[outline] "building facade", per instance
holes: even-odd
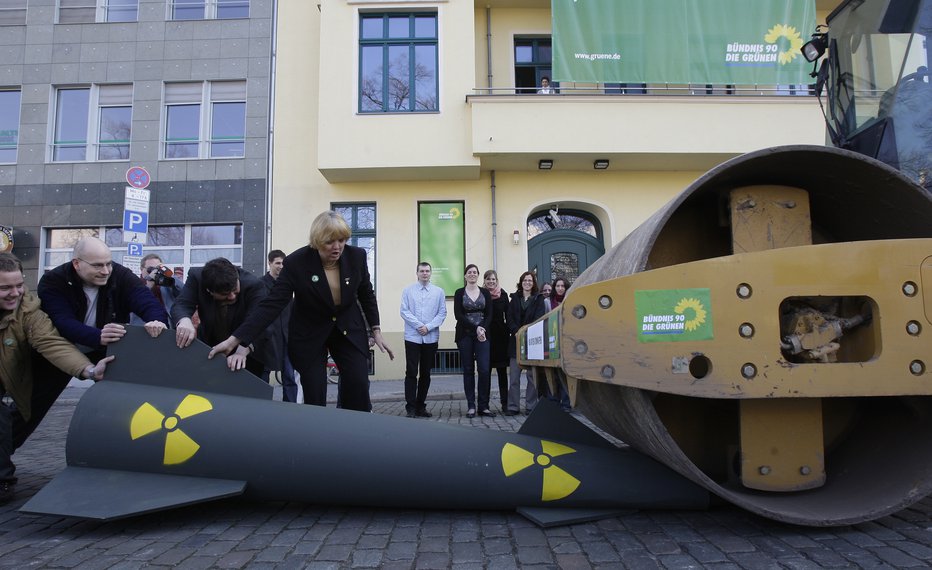
[[[128,249],[122,232],[127,171],[132,167],[144,167],[151,177],[146,253],[157,253],[180,274],[219,255],[256,272],[264,271],[268,206],[268,147],[274,0],[9,0],[0,9],[0,223],[12,230],[15,254],[23,260],[31,286],[42,272],[69,259],[73,243],[84,234],[106,239],[119,263]]]
[[[555,84],[553,97],[537,94],[542,77],[551,75],[551,9],[549,0],[436,1],[325,0],[280,3],[275,107],[276,123],[272,225],[272,247],[290,250],[305,244],[310,220],[322,210],[333,207],[348,215],[360,244],[370,249],[370,265],[378,294],[383,334],[398,353],[404,350],[399,305],[402,287],[414,281],[416,263],[430,251],[438,277],[437,251],[431,249],[432,229],[423,214],[433,202],[462,215],[462,241],[449,248],[449,263],[438,263],[459,287],[465,262],[498,271],[504,290],[515,291],[519,274],[530,268],[547,280],[559,275],[573,278],[707,169],[739,154],[775,145],[824,142],[824,126],[818,105],[805,86],[757,86],[586,84]],[[403,357],[392,362],[376,351],[373,378],[403,377]],[[454,355],[452,310],[440,337],[441,358]],[[820,22],[835,2],[816,4]]]

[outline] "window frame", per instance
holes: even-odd
[[[358,245],[360,238],[368,238],[372,240],[372,249],[364,248],[367,252],[367,260],[370,277],[374,288],[376,288],[377,279],[376,275],[378,243],[377,235],[378,225],[378,210],[376,202],[331,202],[330,209],[343,215],[351,231],[351,236],[347,243],[354,246],[363,247]],[[358,223],[359,213],[364,208],[371,208],[373,219],[372,228],[361,228]],[[348,219],[341,211],[348,208],[352,213]]]
[[[46,163],[109,162],[129,162],[132,143],[132,128],[134,83],[95,84],[86,85],[67,85],[53,86],[51,97]],[[59,105],[63,91],[82,91],[87,90],[88,101],[85,116],[85,140],[71,143],[57,141],[60,112]],[[129,123],[130,129],[129,136],[125,141],[116,139],[103,143],[101,139],[101,109],[112,108],[128,108],[130,112]],[[105,146],[114,146],[113,141],[126,144],[126,158],[100,158],[100,147]],[[105,91],[105,98],[110,97],[120,98],[120,95],[106,95],[107,91],[129,88],[128,97],[124,96],[128,103],[109,101],[101,104],[101,89]],[[69,147],[74,148],[84,146],[84,159],[68,158],[60,159],[56,158],[58,152]]]
[[[167,0],[166,7],[166,21],[193,21],[239,19],[246,19],[250,17],[251,5],[251,0]],[[194,9],[201,8],[201,17],[176,17],[179,6],[183,9]],[[226,16],[222,16],[224,9],[232,9],[245,7],[246,11],[246,15]]]
[[[107,23],[121,23],[138,22],[139,8],[139,0],[132,0],[128,3],[110,6],[116,0],[65,0],[76,5],[62,6],[63,0],[56,0],[55,24]],[[62,15],[64,9],[66,14],[70,11],[77,12],[81,10],[93,12],[93,18],[62,19]],[[113,13],[128,12],[134,6],[132,19],[111,19]]]
[[[11,135],[13,140],[12,144],[3,145],[3,138],[5,130],[1,129],[4,125],[0,124],[0,150],[9,150],[11,147],[13,151],[13,157],[12,161],[4,161],[0,154],[0,164],[16,164],[18,157],[18,147],[22,108],[22,89],[11,89],[0,89],[0,94],[11,93],[17,93],[19,96],[17,100],[15,125],[14,129],[10,129],[11,133],[15,131],[15,135]]]
[[[440,113],[440,63],[439,12],[435,10],[416,10],[414,11],[383,11],[373,12],[359,11],[358,16],[357,39],[358,45],[357,63],[358,67],[357,82],[357,113],[363,115],[382,115],[392,113]],[[385,70],[390,68],[388,62],[392,48],[408,46],[408,83],[407,108],[390,108],[390,82]],[[381,62],[381,109],[364,109],[363,105],[364,99],[363,94],[365,82],[364,52],[371,47],[382,47]],[[417,47],[433,47],[434,73],[432,91],[434,102],[433,108],[418,109],[417,90],[418,82],[416,78],[417,60]],[[373,20],[382,19],[382,36],[378,38],[365,38],[363,29],[365,20]],[[395,19],[406,16],[409,20],[407,36],[391,36],[390,19]],[[429,37],[417,37],[417,20],[420,16],[433,18],[433,35]]]
[[[246,79],[228,80],[164,82],[162,90],[161,126],[160,131],[160,160],[246,159],[246,116],[248,101],[247,91],[248,87]],[[169,136],[171,108],[198,105],[197,139],[183,138],[171,140]],[[217,123],[216,104],[228,104],[233,103],[242,105],[242,137],[231,137],[215,138],[215,127]],[[182,94],[170,95],[172,86],[177,85],[179,91],[183,91],[183,85],[194,85],[200,83],[200,92],[199,99],[185,99]],[[241,155],[215,155],[215,147],[230,145],[232,142],[241,144]],[[183,145],[196,145],[197,151],[196,156],[170,156],[169,148],[179,148]],[[226,95],[217,87],[222,83],[235,84],[243,84],[240,90],[243,97]],[[170,102],[175,96],[180,98]]]
[[[8,7],[0,7],[0,13],[4,17],[0,17],[0,27],[9,26],[23,26],[27,24],[28,0],[19,0],[20,5]],[[6,19],[12,15],[11,22]]]
[[[179,245],[144,245],[144,256],[153,253],[161,255],[164,262],[175,271],[176,276],[186,277],[190,269],[203,266],[207,261],[192,261],[192,257],[198,257],[196,252],[208,252],[213,251],[226,252],[232,249],[239,252],[238,256],[226,256],[236,266],[241,267],[243,256],[243,235],[244,223],[169,224],[149,226],[149,243],[153,242],[152,233],[167,228],[183,228],[183,243]],[[43,227],[40,263],[41,272],[46,272],[71,259],[74,241],[79,237],[90,236],[97,237],[107,242],[115,262],[121,264],[126,253],[126,244],[113,245],[108,237],[109,232],[122,232],[122,226],[101,226]],[[212,244],[195,244],[193,238],[194,228],[226,228],[238,236],[239,242]],[[53,240],[52,232],[67,231],[75,232],[75,238],[70,245],[59,247],[50,247]],[[169,252],[181,252],[183,258],[180,263],[171,260],[174,256]],[[126,267],[138,275],[139,267]],[[207,254],[208,260],[217,257]]]

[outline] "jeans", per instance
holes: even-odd
[[[405,341],[406,368],[405,373],[405,389],[406,411],[410,413],[426,409],[426,401],[431,381],[430,375],[439,343],[418,343],[410,341]],[[420,371],[420,375],[418,379],[418,371]]]
[[[12,456],[14,451],[13,442],[13,424],[12,417],[13,413],[10,407],[6,403],[0,402],[0,481],[7,481],[14,480],[15,467],[12,461]]]
[[[298,390],[295,378],[295,371],[286,353],[284,357],[281,370],[281,382],[283,390],[283,402],[297,402],[297,398]],[[268,384],[270,380],[270,373],[275,369],[265,369],[262,378]]]
[[[520,411],[520,397],[521,393],[520,386],[522,376],[526,376],[527,380],[525,399],[525,410],[529,413],[534,407],[538,400],[538,394],[535,382],[532,377],[530,371],[522,371],[518,363],[516,358],[510,358],[510,367],[508,395],[508,409],[516,412]]]
[[[466,335],[457,342],[463,371],[464,389],[467,401],[467,408],[482,411],[489,409],[491,383],[490,356],[490,344],[488,340],[481,342],[471,335]],[[478,409],[476,405],[476,366],[478,370]]]

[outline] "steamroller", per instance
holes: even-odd
[[[598,427],[739,507],[778,521],[811,526],[843,525],[866,521],[900,510],[932,492],[932,235],[932,199],[926,190],[883,163],[845,150],[812,146],[789,146],[762,150],[734,158],[704,174],[579,276],[561,306],[518,332],[520,365],[531,370],[539,389],[554,391],[563,383],[575,407]]]

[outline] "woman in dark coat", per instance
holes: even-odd
[[[459,349],[464,381],[464,390],[467,401],[467,418],[475,417],[477,408],[479,415],[494,417],[494,413],[489,409],[491,383],[490,360],[490,344],[487,334],[492,315],[492,300],[489,291],[478,286],[479,271],[477,266],[471,264],[466,267],[464,277],[466,285],[454,293],[453,307],[456,321],[455,334],[455,341]],[[476,370],[478,370],[478,409],[476,398]]]
[[[517,291],[511,295],[507,317],[507,324],[511,337],[509,342],[510,370],[510,378],[508,393],[508,409],[505,415],[517,415],[520,411],[520,384],[521,370],[517,362],[516,341],[516,334],[521,327],[531,323],[543,316],[546,312],[544,298],[539,294],[536,277],[533,272],[527,271],[521,274],[517,286]],[[532,378],[528,377],[527,382],[525,400],[525,407],[527,414],[532,411],[538,400],[538,395],[535,384]]]
[[[509,334],[506,323],[506,316],[508,305],[508,295],[501,289],[496,270],[487,270],[483,275],[485,287],[490,293],[492,300],[492,319],[488,331],[490,346],[490,368],[495,370],[497,375],[500,394],[501,409],[504,413],[507,409],[508,377],[509,358],[508,353]]]
[[[377,302],[370,278],[365,250],[345,243],[352,233],[345,220],[337,212],[327,211],[316,217],[310,229],[310,244],[295,251],[285,258],[283,268],[269,294],[228,339],[211,350],[209,358],[218,353],[239,352],[262,333],[295,297],[289,327],[289,356],[301,379],[306,404],[325,406],[327,391],[327,359],[328,349],[340,371],[340,406],[348,410],[370,411],[368,371],[369,328],[375,345],[393,359],[393,353],[382,338]]]

